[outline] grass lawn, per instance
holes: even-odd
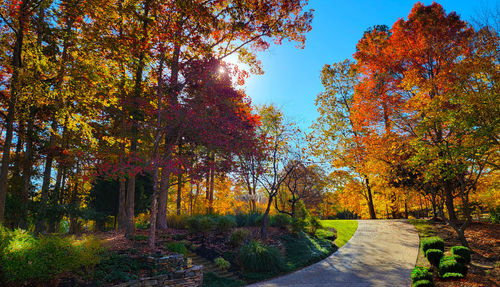
[[[358,222],[355,220],[322,220],[321,222],[324,228],[317,231],[318,238],[319,237],[327,238],[325,237],[331,236],[331,232],[329,232],[327,228],[334,228],[337,232],[337,238],[334,242],[339,248],[346,244],[348,240],[352,237],[358,227]]]

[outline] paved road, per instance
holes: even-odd
[[[309,287],[344,286],[352,287],[385,286],[406,287],[410,286],[410,275],[417,259],[419,244],[419,238],[414,226],[404,221],[394,220],[359,220],[359,227],[349,242],[329,257],[317,263],[303,269],[281,277],[251,285],[251,287],[296,287],[300,286]]]

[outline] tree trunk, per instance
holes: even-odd
[[[270,196],[268,202],[265,212],[263,216],[263,221],[261,229],[261,239],[262,241],[266,241],[267,240],[267,236],[269,217],[270,208],[274,197],[272,196]]]
[[[6,131],[3,146],[3,150],[0,173],[0,223],[4,222],[5,205],[6,197],[8,190],[7,182],[8,178],[8,173],[10,162],[10,155],[13,133],[13,126],[15,118],[17,100],[18,86],[20,84],[19,79],[19,73],[22,66],[22,55],[24,35],[25,25],[27,18],[26,14],[28,10],[29,1],[22,1],[21,4],[18,20],[19,25],[16,34],[16,38],[12,55],[12,68],[13,70],[11,79],[10,94],[10,98],[8,102],[7,116],[4,124]]]
[[[149,232],[148,245],[150,249],[155,250],[156,231],[157,213],[157,207],[158,187],[158,183],[159,171],[157,159],[155,159],[155,161],[153,165],[153,191],[151,207],[150,222],[150,228]],[[153,156],[156,157],[156,155]]]
[[[168,227],[167,217],[168,195],[170,184],[169,180],[170,176],[170,172],[167,172],[166,168],[165,167],[162,171],[161,175],[160,190],[158,204],[158,216],[157,221],[158,229],[167,229]]]
[[[46,232],[46,213],[50,182],[51,181],[52,167],[54,156],[53,157],[54,150],[56,143],[56,137],[55,133],[57,129],[57,123],[55,119],[54,119],[51,127],[53,131],[50,136],[49,143],[49,149],[47,153],[45,165],[44,169],[42,187],[41,191],[40,206],[38,217],[35,229],[35,233],[42,233]]]
[[[144,72],[146,54],[143,47],[137,47],[141,50],[138,57],[137,68],[134,77],[134,91],[132,101],[131,115],[132,117],[132,123],[130,131],[130,137],[131,143],[130,152],[132,156],[135,156],[138,149],[138,140],[139,124],[138,122],[140,117],[139,100],[142,94],[143,70]],[[127,238],[131,239],[135,235],[134,212],[134,200],[136,175],[132,173],[129,177],[128,181],[127,198],[127,226],[125,234]],[[142,17],[142,24],[143,34],[139,45],[146,45],[148,35],[147,31],[149,19],[148,18],[150,7],[150,1],[145,1],[144,6],[144,11]]]
[[[25,229],[28,227],[27,219],[28,213],[29,194],[31,186],[31,179],[33,156],[33,146],[34,112],[32,108],[30,110],[29,116],[26,133],[26,141],[25,154],[23,162],[23,169],[22,182],[23,182],[21,194],[22,194],[22,215],[20,219],[20,228]]]
[[[365,176],[365,186],[367,191],[368,199],[368,203],[370,218],[372,219],[376,219],[376,215],[373,202],[371,187],[367,176]]]
[[[132,239],[135,234],[134,212],[135,192],[135,188],[136,178],[135,174],[131,174],[127,183],[126,204],[126,214],[125,235],[128,239]]]
[[[119,199],[118,212],[118,229],[122,230],[126,230],[127,220],[127,203],[126,205],[127,200],[126,179],[124,178],[120,178],[119,181],[119,196],[118,201]]]
[[[455,222],[457,221],[457,219],[454,206],[454,200],[452,192],[452,190],[449,184],[447,183],[444,188],[445,194],[445,202],[448,214],[450,221]]]
[[[182,193],[181,195],[182,189],[182,173],[179,173],[178,176],[177,197],[176,201],[177,207],[177,215],[181,215],[181,199]]]
[[[208,202],[209,209],[209,214],[213,214],[214,212],[213,204],[214,198],[214,186],[215,172],[214,167],[211,167],[210,180],[210,184],[209,203]]]
[[[77,209],[79,205],[78,194],[79,183],[78,180],[78,175],[80,171],[79,167],[79,163],[77,161],[76,166],[76,171],[74,175],[74,181],[75,179],[74,188],[71,197],[71,206],[73,207],[71,212],[70,213],[70,223],[69,232],[72,234],[78,234],[80,230],[79,229],[78,218],[76,213],[76,209]]]

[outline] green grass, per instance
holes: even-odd
[[[436,236],[437,234],[434,227],[432,225],[429,221],[430,220],[420,219],[412,219],[408,220],[409,223],[414,225],[419,235],[421,241],[429,237]],[[422,250],[422,248],[419,248],[419,252],[416,265],[418,266],[422,266],[429,267],[431,266]]]
[[[321,237],[327,237],[329,232],[326,228],[334,228],[337,232],[337,238],[334,242],[339,248],[346,244],[356,231],[358,227],[358,222],[355,220],[322,220],[321,222],[324,228],[317,231],[320,231],[316,234]]]
[[[429,220],[419,219],[411,219],[407,221],[414,225],[420,237],[431,237],[436,235],[436,231],[435,233],[433,226],[427,221]]]

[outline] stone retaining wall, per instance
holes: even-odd
[[[155,257],[151,256],[147,258],[148,261],[165,266],[166,270],[174,270],[176,271],[171,271],[166,274],[159,275],[151,277],[146,277],[112,286],[113,287],[198,287],[202,286],[203,280],[202,265],[192,266],[190,258],[184,258],[184,256],[180,254],[173,254],[162,257]]]

